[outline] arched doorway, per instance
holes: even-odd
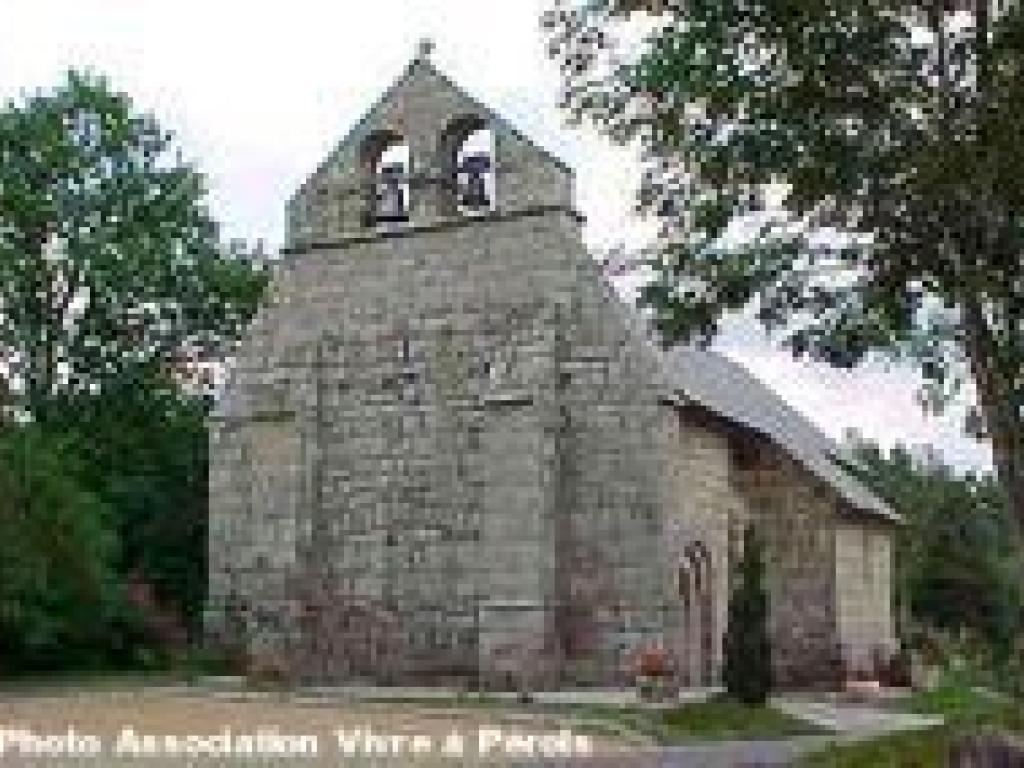
[[[702,542],[695,541],[685,547],[677,570],[678,590],[682,623],[679,652],[681,684],[692,687],[707,687],[714,683],[714,647],[715,629],[713,593],[713,565],[710,553]]]

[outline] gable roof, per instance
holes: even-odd
[[[888,504],[847,471],[840,460],[842,453],[837,444],[769,387],[740,364],[715,351],[692,344],[682,344],[666,349],[659,334],[647,317],[625,303],[607,276],[592,263],[606,303],[632,338],[640,342],[657,361],[660,374],[659,384],[667,400],[678,403],[693,403],[737,426],[755,431],[778,446],[815,476],[830,486],[849,505],[859,512],[893,523],[903,523],[900,515]]]
[[[663,353],[666,375],[672,395],[691,401],[736,424],[752,429],[770,439],[817,477],[827,483],[847,502],[856,509],[891,522],[900,522],[901,518],[889,505],[843,468],[839,462],[841,454],[838,445],[744,367],[716,352],[688,344]]]
[[[607,305],[616,315],[630,336],[642,344],[659,364],[660,379],[659,384],[666,399],[676,403],[693,403],[737,426],[755,431],[778,446],[815,476],[830,486],[840,497],[857,511],[891,523],[902,523],[902,518],[892,507],[846,470],[840,460],[842,453],[837,444],[769,387],[740,364],[715,351],[692,344],[682,344],[666,349],[658,332],[644,315],[625,303],[605,274],[592,263]]]

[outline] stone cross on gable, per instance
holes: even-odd
[[[430,37],[424,37],[418,42],[417,47],[416,59],[422,61],[428,61],[433,53],[436,47],[434,40]]]

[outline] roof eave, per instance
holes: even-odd
[[[739,421],[712,409],[681,391],[673,391],[668,395],[663,396],[662,403],[683,407],[696,407],[711,414],[736,428],[757,434],[777,447],[814,477],[827,484],[840,501],[839,509],[850,514],[863,515],[895,525],[905,525],[903,518],[885,502],[868,489],[864,489],[870,496],[870,502],[866,505],[855,502],[840,488],[828,480],[819,476],[807,463],[771,435],[751,425]],[[847,481],[858,482],[839,463],[828,457]]]

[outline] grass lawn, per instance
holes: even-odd
[[[963,723],[997,721],[1014,730],[1020,731],[1024,730],[1024,704],[1019,702],[1015,703],[1006,696],[960,685],[947,685],[930,692],[917,693],[902,701],[901,708],[906,711],[923,714],[936,714]]]
[[[560,715],[593,723],[607,723],[665,745],[728,740],[766,740],[824,733],[821,729],[767,706],[751,707],[720,698],[666,709],[633,706],[623,707],[589,704],[519,704],[487,695],[470,694],[451,699],[381,699],[380,703],[420,705],[445,708],[478,707],[509,709],[538,714]]]
[[[778,739],[796,736],[823,733],[820,729],[803,721],[791,717],[768,706],[749,706],[722,699],[715,699],[707,702],[684,705],[673,709],[645,713],[654,724],[656,736],[661,743],[672,744],[701,741]]]
[[[946,686],[932,692],[913,695],[900,704],[902,710],[922,714],[943,716],[947,721],[941,726],[919,731],[894,734],[867,742],[833,747],[809,756],[802,765],[808,766],[838,768],[870,768],[875,765],[890,768],[927,768],[944,766],[952,744],[961,736],[989,732],[1001,732],[1024,736],[1024,704],[973,690],[964,686]]]
[[[808,756],[800,765],[817,768],[869,768],[873,767],[900,768],[940,768],[946,764],[946,760],[953,737],[952,731],[945,725],[937,728],[891,735],[867,742],[850,745],[834,746]]]

